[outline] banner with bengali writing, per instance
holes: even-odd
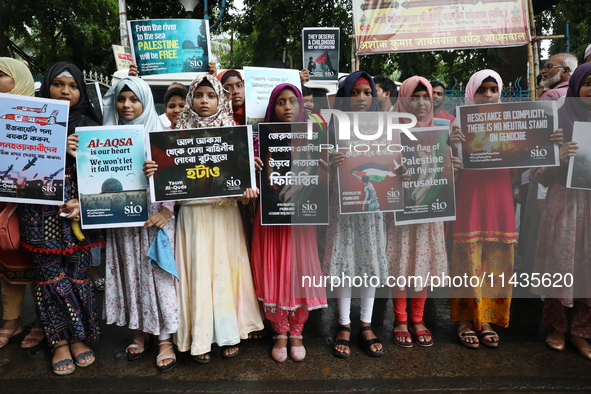
[[[421,51],[484,47],[500,47],[524,45],[530,41],[527,0],[396,0],[353,0],[353,20],[358,54]]]
[[[261,173],[261,224],[266,225],[328,225],[328,149],[321,150],[321,146],[326,146],[327,138],[327,132],[324,126],[314,125],[312,131],[312,138],[308,140],[307,123],[259,123],[260,157],[263,161],[263,169]]]
[[[156,162],[159,168],[149,180],[151,201],[170,201],[222,197],[241,196],[247,188],[251,188],[255,186],[253,144],[251,128],[247,126],[209,128],[166,131],[153,131],[149,133],[149,145],[148,158]]]
[[[69,113],[69,102],[0,93],[0,201],[58,205],[63,205],[66,151],[67,125]]]
[[[129,69],[131,64],[133,63],[133,59],[131,53],[131,48],[128,46],[112,45],[116,66],[118,71],[124,69]]]

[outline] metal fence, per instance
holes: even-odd
[[[451,89],[445,90],[445,97],[442,105],[440,109],[455,116],[455,110],[457,106],[464,105],[465,90],[462,82],[458,82],[454,77],[455,84]],[[511,81],[503,90],[501,93],[501,100],[504,102],[511,102],[530,101],[530,93],[526,86],[525,90],[521,86],[522,77],[518,77],[513,84]]]

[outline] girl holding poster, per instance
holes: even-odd
[[[591,360],[591,345],[587,339],[591,338],[591,297],[589,297],[589,286],[591,282],[590,258],[591,234],[591,191],[580,189],[566,188],[567,169],[570,157],[575,156],[580,146],[573,139],[574,121],[591,122],[591,61],[578,67],[570,78],[565,103],[558,111],[559,125],[563,129],[565,143],[560,147],[560,167],[549,167],[539,168],[535,174],[535,180],[544,185],[549,187],[541,217],[538,244],[533,272],[554,278],[574,278],[572,286],[550,286],[534,288],[533,292],[546,295],[542,314],[543,324],[553,328],[546,340],[548,346],[559,351],[565,350],[566,334],[570,332],[570,341],[576,346],[583,357]],[[587,128],[584,133],[590,133]],[[552,283],[558,283],[553,278]]]
[[[463,208],[456,211],[456,222],[449,222],[448,235],[453,241],[450,260],[450,269],[452,276],[475,276],[480,278],[484,273],[498,277],[504,274],[506,279],[512,277],[514,262],[514,245],[517,240],[510,171],[505,169],[470,170],[462,169],[456,178],[456,205]],[[450,298],[451,320],[457,322],[457,334],[461,344],[469,348],[478,348],[480,343],[489,347],[498,347],[499,337],[489,324],[493,323],[503,327],[508,327],[512,290],[511,285],[491,287],[489,282],[481,287],[473,286],[452,289],[452,296],[457,293],[457,298]],[[501,77],[494,70],[482,70],[473,75],[466,86],[465,105],[496,103],[500,101],[502,82]],[[455,126],[450,139],[455,152],[457,148],[457,143],[464,140],[464,136],[459,127]]]
[[[443,222],[436,222],[395,226],[394,214],[387,214],[387,230],[388,246],[387,253],[389,264],[389,275],[396,277],[419,277],[426,281],[429,275],[440,275],[447,274],[447,260]],[[407,302],[407,288],[392,287],[392,296],[395,316],[394,331],[394,343],[402,347],[412,347],[412,338],[418,345],[426,347],[434,345],[432,335],[423,322],[423,315],[427,292],[428,283],[415,283],[411,291],[411,304],[410,323],[406,312]],[[433,127],[432,88],[428,80],[422,77],[414,76],[404,81],[399,91],[399,97],[394,108],[394,112],[414,114],[417,119],[417,127]],[[451,177],[451,174],[442,174],[443,178]],[[428,144],[433,146],[437,141]],[[449,146],[444,142],[444,147]],[[413,196],[415,200],[419,198]]]
[[[153,335],[159,337],[159,352],[156,365],[160,372],[169,371],[175,364],[176,358],[172,345],[171,335],[177,331],[179,322],[174,273],[153,263],[147,256],[152,242],[174,242],[174,202],[148,203],[149,217],[143,227],[107,228],[106,267],[105,316],[108,324],[127,325],[136,332],[132,343],[126,349],[127,359],[131,361],[142,356]],[[149,85],[138,77],[126,77],[110,88],[104,98],[104,125],[122,125],[143,124],[145,132],[164,129],[155,109],[152,95]],[[169,251],[172,257],[172,246]]]
[[[211,345],[215,343],[222,347],[222,358],[234,358],[239,352],[238,345],[241,339],[246,339],[249,333],[261,330],[263,325],[252,279],[247,246],[236,199],[232,198],[204,199],[182,201],[178,216],[175,246],[175,257],[179,272],[177,291],[180,315],[180,321],[176,341],[179,351],[190,351],[194,361],[200,363],[208,363],[211,359]],[[218,79],[210,74],[201,74],[191,84],[183,112],[177,125],[177,129],[235,126],[228,96]],[[146,161],[145,176],[150,176],[158,169],[155,161]],[[247,189],[243,196],[243,204],[257,196],[257,191]]]
[[[64,203],[63,206],[23,204],[19,213],[24,246],[31,251],[37,278],[35,297],[37,312],[42,324],[48,343],[53,349],[52,369],[56,375],[65,375],[74,372],[75,366],[86,367],[92,364],[95,359],[93,352],[83,342],[97,342],[99,338],[99,325],[94,295],[90,283],[91,247],[101,245],[103,241],[92,242],[80,237],[80,233],[74,230],[71,221],[80,221],[79,207],[75,168],[76,135],[74,133],[77,126],[97,125],[92,116],[82,73],[76,66],[66,63],[56,63],[46,70],[40,92],[41,97],[68,101],[70,106],[68,124],[68,136],[64,188]]]
[[[266,316],[276,334],[273,338],[275,342],[272,352],[272,359],[281,363],[287,360],[287,346],[289,338],[290,356],[293,361],[302,361],[305,357],[306,353],[301,334],[310,310],[328,307],[323,288],[309,287],[294,289],[292,277],[299,278],[304,275],[311,277],[321,277],[320,265],[317,248],[317,236],[315,226],[261,225],[260,205],[255,216],[252,249],[252,268],[258,298],[262,301]],[[272,91],[264,120],[264,122],[305,122],[307,118],[303,104],[303,98],[298,88],[290,84],[280,84]],[[297,260],[297,265],[292,264],[292,260]]]
[[[350,354],[350,340],[351,326],[350,313],[352,290],[351,283],[355,277],[371,276],[379,278],[380,283],[386,283],[388,274],[387,269],[386,246],[387,247],[385,214],[380,212],[359,214],[340,215],[338,198],[331,198],[331,221],[328,227],[323,271],[332,277],[350,278],[349,284],[337,288],[339,316],[339,328],[334,342],[333,353],[336,357],[347,358]],[[379,111],[374,81],[370,75],[363,71],[356,71],[346,78],[336,94],[335,108],[342,111]],[[383,355],[382,344],[372,331],[371,322],[376,287],[360,287],[361,294],[360,335],[364,342],[364,349],[369,356],[376,357]],[[334,177],[336,178],[336,169],[345,159],[345,154],[338,152],[332,155],[331,162]],[[332,182],[331,194],[337,195],[336,182]]]

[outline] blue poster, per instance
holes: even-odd
[[[149,216],[148,209],[147,182],[142,170],[145,157],[143,124],[131,126],[105,126],[76,128],[80,140],[78,144],[77,157],[77,167],[79,194],[81,209],[81,225],[83,229],[142,226]]]
[[[60,205],[64,203],[63,191],[69,102],[5,94],[0,94],[0,201]]]
[[[154,19],[150,20],[142,20],[128,21],[128,28],[130,36],[132,56],[141,76],[159,74],[189,72],[207,72],[210,55],[210,48],[209,21],[192,19]]]

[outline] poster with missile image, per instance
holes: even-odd
[[[69,107],[69,102],[7,94],[0,94],[0,201],[54,205],[63,205],[64,172],[66,155],[67,126]]]
[[[143,125],[132,125],[128,126],[107,126],[85,127],[76,128],[79,138],[77,154],[77,166],[78,184],[81,215],[81,225],[83,229],[102,228],[133,227],[143,226],[145,222],[149,217],[148,206],[147,181],[142,169],[145,158],[145,141]]]

